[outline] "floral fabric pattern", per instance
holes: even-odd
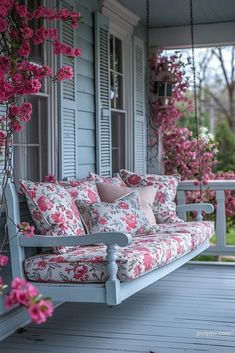
[[[145,175],[142,175],[128,171],[129,170],[122,169],[119,173],[122,179],[128,187],[136,187],[152,185],[158,188],[153,206],[153,210],[157,223],[172,223],[183,222],[183,220],[178,217],[176,213],[176,205],[174,201],[176,197],[178,183],[181,177],[176,175],[170,176],[149,174]]]
[[[79,213],[75,204],[68,192],[61,186],[57,184],[26,181],[20,181],[20,186],[26,197],[29,209],[38,231],[43,235],[59,236],[74,235],[84,235],[85,233]],[[71,247],[60,247],[53,250],[57,252],[64,253],[71,250]]]
[[[132,235],[141,234],[145,234],[154,230],[157,231],[157,226],[152,226],[148,220],[143,210],[140,202],[138,192],[133,192],[118,199],[113,203],[105,203],[107,202],[96,203],[89,205],[85,205],[85,209],[89,216],[89,222],[88,226],[89,230],[89,233],[104,232],[119,232],[129,233]],[[83,217],[84,210],[78,206],[80,211]]]
[[[215,232],[214,226],[214,222],[208,221],[195,221],[193,222],[189,222],[170,224],[163,224],[159,225],[160,230],[159,231],[160,233],[163,232],[167,234],[173,234],[171,233],[180,234],[186,234],[186,233],[191,235],[192,243],[191,247],[192,249],[196,249],[198,247],[207,240],[211,238]]]
[[[76,181],[60,181],[59,184],[67,190],[75,202],[83,202],[87,204],[91,204],[97,202],[101,202],[101,201],[97,188],[96,183],[93,179],[89,178],[88,178]]]
[[[48,254],[38,255],[32,257],[25,260],[25,270],[27,278],[32,281],[55,282],[104,282],[108,279],[106,268],[106,245],[89,246],[81,247],[74,251],[63,255]],[[179,234],[175,233],[169,234],[163,232],[156,234],[134,237],[132,243],[125,248],[117,247],[117,251],[118,277],[120,281],[126,281],[134,279],[157,268],[159,268],[171,262],[187,253],[191,251],[191,238],[190,234]]]
[[[124,181],[121,178],[117,177],[104,177],[94,173],[90,172],[89,173],[89,178],[91,178],[96,181],[96,182],[109,184],[120,187],[126,187],[126,185]]]

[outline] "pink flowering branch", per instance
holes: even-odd
[[[53,306],[51,300],[42,296],[36,288],[35,286],[23,279],[16,277],[11,284],[11,288],[10,293],[6,295],[5,302],[6,307],[10,309],[15,305],[18,304],[22,306],[27,309],[29,315],[32,321],[38,324],[42,324],[46,321],[48,317],[52,316],[53,312]]]
[[[1,208],[5,200],[5,188],[8,180],[12,175],[12,169],[10,165],[11,155],[12,137],[14,133],[20,132],[31,119],[32,113],[32,107],[31,103],[25,101],[28,96],[40,92],[43,80],[50,79],[55,82],[74,78],[73,68],[69,66],[63,66],[54,74],[53,69],[45,63],[41,65],[34,64],[30,58],[33,47],[46,43],[52,46],[52,52],[56,55],[63,55],[68,57],[70,61],[81,55],[81,49],[72,47],[65,43],[59,41],[59,34],[57,29],[47,28],[47,22],[54,22],[63,21],[70,24],[72,28],[77,28],[81,20],[81,14],[67,9],[53,9],[40,6],[31,11],[25,5],[13,0],[1,0],[0,10],[0,104],[6,108],[6,114],[0,117],[0,147],[4,152],[5,161],[2,172],[3,178]],[[23,280],[19,279],[14,279],[11,285],[11,290],[6,299],[6,305],[9,307],[17,303],[24,306],[28,311],[33,321],[40,323],[44,322],[47,318],[52,315],[53,310],[51,301],[42,298],[35,288],[30,284]],[[27,237],[34,236],[34,227],[29,225],[26,221],[18,225],[19,232]],[[5,255],[1,254],[6,241],[6,237],[0,247],[0,267],[7,265],[8,258]],[[45,25],[35,29],[33,26],[35,19],[40,25],[42,18]],[[2,292],[6,287],[3,283],[2,278],[0,278],[0,291]]]

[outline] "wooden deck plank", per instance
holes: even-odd
[[[151,350],[157,353],[179,353],[186,352],[235,353],[235,267],[229,266],[218,266],[196,265],[187,264],[144,290],[136,294],[120,305],[111,308],[101,304],[67,303],[57,308],[55,314],[45,325],[39,326],[32,324],[27,327],[25,332],[12,335],[0,344],[0,352],[7,353],[92,353],[147,353]]]

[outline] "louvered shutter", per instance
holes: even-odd
[[[109,23],[106,17],[96,12],[95,19],[95,47],[96,75],[96,117],[97,139],[97,171],[100,175],[107,176],[112,176],[112,162],[111,121],[110,98],[110,81],[109,58]]]
[[[144,45],[143,41],[139,38],[134,36],[133,43],[133,58],[134,62],[133,65],[134,72],[133,76],[134,94],[134,171],[142,174],[146,173],[146,163],[147,153],[146,136],[147,132],[146,129],[145,106],[145,80],[144,51]]]
[[[6,147],[2,146],[0,148],[0,185],[2,185],[3,176],[2,172],[4,167],[5,161],[5,148]],[[2,104],[0,104],[0,116],[5,116],[6,114],[6,106]],[[5,129],[4,126],[3,129]],[[1,198],[1,193],[0,196]]]
[[[78,161],[77,138],[78,130],[77,107],[76,82],[77,81],[76,70],[77,58],[73,61],[69,60],[67,57],[63,56],[60,62],[60,66],[67,65],[72,66],[74,71],[74,79],[62,81],[60,85],[60,95],[59,99],[60,111],[60,171],[59,175],[61,179],[67,177],[76,178],[78,173],[77,169]],[[60,25],[60,40],[65,43],[71,46],[75,46],[75,35],[74,30],[69,23],[63,21]],[[74,9],[65,2],[61,2],[61,7],[67,7],[70,11]]]

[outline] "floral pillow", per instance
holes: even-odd
[[[104,202],[91,204],[85,206],[89,215],[89,223],[88,225],[90,233],[103,232],[119,232],[129,233],[133,235],[150,233],[157,230],[157,226],[152,226],[146,217],[141,205],[139,198],[138,192],[133,192],[118,199],[113,203],[108,203]]]
[[[89,173],[89,178],[91,178],[96,181],[96,182],[109,184],[120,187],[126,187],[126,185],[124,181],[119,177],[107,177],[101,176],[97,174],[90,172]]]
[[[163,175],[156,175],[152,174],[142,175],[128,171],[129,170],[122,169],[119,173],[123,181],[130,187],[138,187],[142,186],[153,185],[158,188],[153,205],[153,210],[157,223],[171,223],[184,222],[176,215],[176,205],[174,201],[176,197],[177,189],[178,184],[180,180],[180,176],[176,175],[169,176]]]
[[[89,204],[91,204],[95,202],[101,202],[100,197],[97,188],[96,183],[93,179],[89,178],[86,178],[81,180],[75,181],[60,181],[59,184],[65,188],[69,193],[75,202],[83,202]]]
[[[38,231],[43,235],[59,236],[74,235],[84,235],[85,233],[79,213],[75,204],[68,192],[61,186],[57,184],[49,183],[27,181],[21,180],[20,183],[21,188],[26,197],[29,209]],[[64,253],[75,249],[73,247],[61,247],[54,249],[55,252]]]
[[[151,225],[156,225],[156,222],[152,209],[153,204],[157,190],[154,186],[150,186],[131,188],[125,187],[118,187],[110,184],[102,183],[97,183],[97,188],[102,202],[107,202],[111,203],[115,202],[118,198],[122,197],[134,191],[138,193],[141,205],[144,212]]]

